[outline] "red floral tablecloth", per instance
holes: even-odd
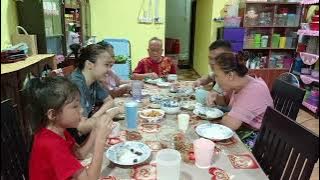
[[[137,130],[134,132],[128,132],[126,128],[126,124],[124,120],[120,121],[122,131],[120,137],[113,139],[109,139],[106,143],[106,148],[113,144],[128,140],[140,141],[150,146],[152,150],[152,157],[149,161],[137,166],[125,167],[114,164],[104,157],[103,166],[101,173],[101,179],[132,180],[151,180],[156,179],[156,169],[155,154],[161,149],[170,146],[180,151],[182,158],[180,179],[195,180],[227,180],[231,179],[248,180],[261,180],[268,179],[267,177],[259,166],[252,154],[240,140],[237,135],[228,140],[217,142],[214,155],[212,168],[206,169],[199,169],[194,164],[194,158],[192,142],[199,137],[195,132],[194,128],[198,125],[209,122],[192,116],[189,128],[185,134],[178,131],[177,119],[177,115],[166,115],[164,120],[160,124],[156,125],[144,124],[142,120],[139,120],[139,124]],[[146,89],[155,94],[164,94],[168,95],[168,89],[161,89],[155,86],[149,85],[145,85]],[[140,109],[147,109],[149,104],[147,96],[140,105]],[[117,105],[122,105],[129,98],[117,98],[115,100]],[[82,162],[85,165],[90,165],[90,157]],[[181,85],[190,86],[192,82],[182,82]],[[168,145],[166,141],[172,142]],[[192,112],[185,111],[188,113],[192,114]],[[162,139],[166,136],[166,140]]]

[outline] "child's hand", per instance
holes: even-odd
[[[112,118],[111,118],[106,114],[101,115],[103,116],[97,117],[96,126],[97,138],[101,139],[101,140],[105,141],[109,135],[112,131],[112,122],[113,124]]]

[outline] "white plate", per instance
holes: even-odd
[[[108,159],[114,163],[121,165],[132,165],[139,164],[145,161],[150,157],[151,153],[151,149],[147,145],[140,142],[134,141],[127,141],[125,142],[119,143],[112,146],[107,150],[105,154]],[[134,153],[134,152],[141,153],[141,155],[138,155]],[[133,151],[132,153],[131,148]]]
[[[157,86],[162,87],[168,87],[172,84],[171,83],[167,82],[159,82],[158,81]]]
[[[201,136],[205,138],[214,140],[218,141],[219,140],[223,140],[231,138],[234,134],[234,132],[229,128],[225,126],[219,124],[215,124],[207,123],[206,124],[202,124],[196,127],[196,133]]]

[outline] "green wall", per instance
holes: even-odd
[[[194,69],[201,75],[209,74],[210,70],[208,64],[208,55],[209,51],[208,48],[211,43],[217,39],[216,34],[217,36],[217,28],[223,26],[223,23],[218,23],[213,21],[213,18],[221,17],[223,9],[227,1],[227,0],[197,0],[196,19],[195,39],[194,60]]]
[[[124,38],[129,40],[131,44],[132,66],[134,69],[138,61],[144,57],[148,56],[147,52],[148,40],[155,36],[164,40],[165,30],[165,24],[139,24],[138,22],[139,10],[143,8],[147,10],[148,8],[148,1],[142,0],[95,0],[90,2],[91,10],[91,36],[97,36],[97,40],[101,40],[107,38]],[[161,18],[165,20],[165,0],[159,0],[159,13]],[[151,10],[154,11],[154,8]]]
[[[5,48],[6,45],[11,44],[11,42],[10,38],[11,34],[16,33],[17,20],[17,16],[15,2],[14,0],[1,0],[1,50]]]

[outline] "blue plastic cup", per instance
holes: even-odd
[[[208,96],[208,91],[207,91],[203,89],[199,88],[200,89],[196,89],[195,94],[196,102],[203,104],[203,105],[206,104],[206,100]]]
[[[125,114],[126,114],[125,118],[127,122],[127,128],[130,129],[136,129],[137,127],[137,117],[138,107],[138,103],[134,101],[130,101],[130,102],[125,103]]]

